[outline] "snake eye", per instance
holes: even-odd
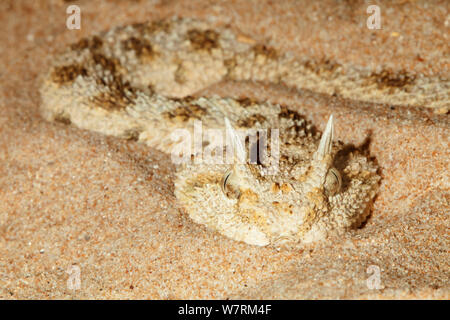
[[[336,194],[340,191],[342,183],[341,175],[340,174],[338,170],[332,167],[333,168],[330,168],[327,174],[324,187],[327,195],[332,196]]]
[[[233,199],[237,199],[240,195],[240,191],[239,186],[236,180],[236,176],[233,170],[231,169],[227,171],[226,171],[222,178],[220,183],[221,187],[222,190],[227,197]]]

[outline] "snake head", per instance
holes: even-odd
[[[266,175],[264,165],[247,161],[248,153],[228,119],[224,119],[226,130],[230,132],[231,142],[230,147],[234,152],[236,163],[225,165],[207,165],[203,164],[187,165],[180,173],[176,182],[176,196],[182,201],[190,216],[196,222],[205,225],[233,239],[260,246],[310,242],[326,238],[329,233],[344,230],[353,227],[366,217],[376,190],[379,178],[376,174],[376,166],[362,154],[356,153],[352,154],[345,164],[340,164],[340,170],[335,167],[336,153],[333,143],[334,119],[331,115],[320,139],[311,137],[298,145],[290,145],[281,140],[281,154],[278,173],[274,175]]]

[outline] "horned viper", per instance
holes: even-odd
[[[42,114],[46,119],[71,123],[78,127],[120,137],[135,139],[185,161],[178,165],[175,184],[175,195],[192,219],[233,239],[255,245],[301,244],[326,238],[330,233],[339,233],[359,226],[369,213],[380,181],[375,161],[359,150],[346,150],[341,143],[333,141],[333,119],[331,115],[324,133],[320,135],[305,117],[285,106],[251,100],[214,97],[192,98],[191,94],[222,79],[282,82],[292,86],[303,87],[320,75],[309,73],[301,63],[251,39],[234,33],[228,27],[212,28],[206,22],[183,18],[174,18],[166,20],[119,27],[81,40],[56,57],[41,86]],[[220,161],[224,154],[232,154],[232,161]],[[321,76],[325,82],[334,77]],[[214,155],[213,161],[205,154]]]

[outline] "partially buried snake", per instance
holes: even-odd
[[[193,132],[200,122],[203,131],[202,144],[211,154],[222,155],[232,150],[235,162],[229,163],[207,161],[197,152],[188,155],[186,163],[178,165],[175,184],[175,195],[192,219],[233,239],[255,245],[301,244],[326,238],[329,234],[342,232],[359,226],[367,217],[378,188],[380,177],[377,173],[377,165],[367,156],[356,149],[343,156],[342,144],[333,141],[333,118],[331,117],[322,136],[314,131],[312,124],[296,111],[280,105],[244,99],[209,97],[194,98],[189,95],[220,80],[258,80],[278,83],[282,82],[289,86],[323,88],[318,83],[328,82],[337,87],[336,76],[312,74],[302,63],[279,53],[274,49],[234,33],[228,28],[212,28],[205,22],[184,18],[174,18],[169,20],[118,27],[75,43],[67,51],[56,57],[41,87],[42,113],[46,119],[71,123],[78,127],[110,135],[135,139],[172,155],[174,150],[193,142],[188,139],[181,144],[174,140],[174,132]],[[243,129],[252,132],[244,139],[237,133]],[[259,150],[262,141],[268,145],[265,155]],[[229,143],[216,138],[224,131]],[[275,159],[277,171],[270,173],[272,167]],[[339,85],[346,87],[345,74]],[[326,93],[329,88],[325,86],[322,91]]]

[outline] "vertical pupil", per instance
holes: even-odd
[[[226,189],[227,180],[228,180],[231,174],[232,173],[228,173],[225,178],[223,184],[223,188]]]
[[[339,180],[338,176],[337,175],[334,171],[335,170],[331,170],[331,173],[334,175],[335,179],[335,183],[337,184]]]

